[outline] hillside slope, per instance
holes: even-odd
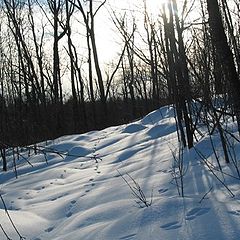
[[[184,150],[183,155],[183,175],[184,198],[179,197],[178,190],[176,183],[180,184],[180,178],[174,178],[178,172],[177,164],[173,156],[178,160],[178,143],[173,108],[165,107],[151,113],[144,118],[131,124],[113,127],[80,135],[64,136],[50,142],[36,155],[32,154],[28,160],[33,164],[32,168],[22,157],[17,161],[19,178],[15,180],[13,171],[0,174],[1,194],[6,204],[8,211],[20,234],[28,239],[35,240],[134,240],[160,239],[169,240],[173,239],[204,240],[208,239],[229,240],[235,240],[240,239],[240,196],[239,179],[232,177],[237,175],[233,165],[226,166],[221,156],[221,150],[218,151],[224,174],[220,173],[210,146],[209,136],[205,136],[196,144],[196,148],[213,166],[212,171],[207,167],[194,149],[190,151]],[[0,224],[11,239],[20,239],[13,227],[12,227],[1,202],[0,207]],[[138,184],[145,195],[150,206],[146,207],[132,194],[129,185],[133,188],[137,186],[134,181]],[[217,135],[212,137],[217,150],[220,143]],[[7,239],[4,233],[0,229],[0,239]],[[9,154],[9,168],[12,163],[12,156]],[[229,190],[218,180],[216,176],[225,183]],[[239,157],[239,147],[236,145],[236,153]],[[22,156],[27,156],[27,152],[23,152]]]

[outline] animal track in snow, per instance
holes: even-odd
[[[54,229],[53,225],[52,227],[50,227],[46,229],[45,228],[45,232],[50,232]]]
[[[232,211],[228,211],[228,213],[236,216],[240,216],[240,210],[234,210]]]
[[[175,222],[170,222],[161,226],[160,227],[166,230],[170,230],[180,228],[182,225],[177,221],[173,221]]]
[[[37,187],[33,190],[38,191],[45,189],[45,186],[40,186],[38,187]]]
[[[129,240],[136,236],[136,234],[130,234],[119,238],[119,240]]]
[[[84,187],[91,187],[95,186],[95,183],[92,182],[92,183],[85,184]]]
[[[63,197],[65,195],[59,195],[59,196],[52,198],[51,201],[54,201]]]
[[[167,192],[168,191],[167,187],[166,189],[162,188],[164,189],[160,189],[158,190],[159,194],[161,194]]]
[[[67,217],[71,217],[73,213],[72,214],[72,209],[76,203],[76,200],[73,200],[69,203],[71,204],[67,207],[66,216]]]
[[[209,212],[210,210],[210,208],[194,208],[190,210],[186,215],[185,219],[188,220],[192,220],[199,216],[203,215]]]
[[[171,173],[171,170],[163,169],[164,170],[160,170],[162,169],[158,170],[155,172],[160,172],[166,174]]]
[[[71,211],[66,213],[66,217],[71,217],[72,216],[72,212]]]

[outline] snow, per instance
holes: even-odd
[[[32,152],[28,160],[33,164],[33,168],[21,157],[17,161],[18,179],[11,169],[6,173],[0,172],[1,193],[13,221],[21,235],[27,239],[36,240],[130,240],[162,239],[167,240],[177,239],[202,240],[210,239],[227,240],[240,240],[240,189],[236,169],[232,164],[226,165],[223,158],[218,134],[214,134],[212,138],[219,156],[224,175],[220,173],[210,145],[210,139],[209,135],[204,135],[196,145],[196,149],[214,166],[214,173],[222,180],[235,196],[231,196],[230,192],[221,184],[207,167],[194,149],[189,151],[185,149],[183,153],[184,163],[184,198],[180,197],[173,176],[173,166],[175,166],[173,155],[177,156],[178,142],[174,117],[174,109],[169,105],[151,113],[139,121],[125,125],[112,127],[99,131],[94,131],[80,135],[64,136],[49,142],[40,144],[42,150],[36,155]],[[11,239],[19,239],[5,212],[3,203],[0,203],[0,224]],[[140,186],[148,202],[152,202],[151,206],[145,207],[133,196],[123,177],[127,180],[130,186],[134,187],[133,178]],[[8,161],[8,166],[12,168],[12,156],[9,152]],[[0,239],[7,239],[4,233],[0,230]],[[240,147],[236,144],[236,153],[238,157]],[[28,152],[22,151],[21,155],[27,157]],[[230,129],[235,129],[233,123]],[[236,178],[228,176],[233,174]]]

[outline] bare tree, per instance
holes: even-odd
[[[236,115],[238,127],[239,135],[240,133],[240,99],[239,95],[240,83],[236,69],[233,54],[229,46],[227,38],[224,29],[221,15],[219,5],[217,0],[207,0],[207,5],[209,16],[209,23],[211,30],[212,42],[216,48],[216,52],[221,64],[222,69],[225,79],[229,85],[228,89],[230,101],[233,106],[235,115]]]

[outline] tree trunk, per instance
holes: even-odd
[[[209,24],[211,29],[212,41],[216,48],[216,52],[218,56],[221,63],[222,70],[226,80],[229,86],[228,88],[230,101],[233,105],[235,115],[236,115],[238,127],[239,135],[240,133],[240,97],[239,95],[240,83],[236,69],[232,52],[228,44],[227,38],[224,29],[218,2],[217,0],[207,0],[207,4],[209,16]]]

